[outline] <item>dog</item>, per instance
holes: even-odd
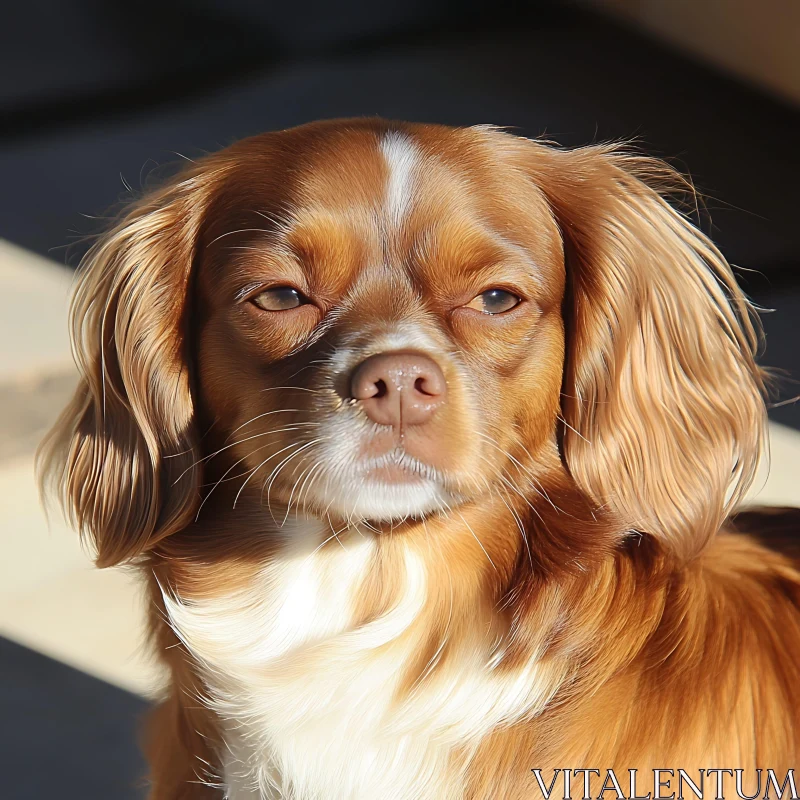
[[[791,771],[800,756],[800,728],[793,723],[800,694],[800,583],[797,509],[735,513],[763,451],[767,374],[755,363],[761,335],[757,319],[718,248],[667,200],[688,186],[665,164],[613,145],[565,149],[486,126],[462,128],[355,118],[320,122],[249,138],[200,160],[132,205],[87,254],[72,307],[72,333],[80,387],[40,451],[43,481],[96,552],[97,566],[135,565],[149,589],[151,639],[171,681],[146,730],[152,798],[424,799],[519,800],[539,795],[533,769],[550,785],[562,771],[740,768],[748,781],[762,768]]]

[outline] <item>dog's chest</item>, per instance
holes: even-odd
[[[497,725],[509,723],[540,711],[558,689],[558,675],[533,659],[514,672],[493,669],[497,654],[490,645],[485,622],[459,600],[435,587],[422,554],[408,547],[396,553],[390,572],[395,592],[378,614],[364,614],[366,580],[377,567],[379,543],[371,536],[351,538],[340,547],[317,550],[325,531],[311,523],[299,523],[288,532],[286,549],[243,588],[202,601],[166,595],[165,603],[170,622],[203,671],[209,704],[218,716],[225,733],[223,782],[230,798],[291,798],[295,800],[444,800],[463,796],[463,761]],[[439,664],[440,647],[431,652],[428,635],[434,617],[448,617],[441,645],[448,644],[448,658]],[[431,596],[449,596],[449,608],[431,610]],[[455,607],[462,612],[459,637],[453,634],[450,622]]]
[[[375,798],[448,797],[449,791],[444,784],[448,749],[434,744],[424,716],[408,709],[402,714],[393,713],[393,700],[413,647],[413,628],[426,602],[426,578],[423,563],[408,553],[396,604],[373,622],[353,625],[360,587],[375,558],[375,541],[369,538],[351,540],[344,546],[314,552],[321,532],[304,528],[294,531],[281,558],[266,566],[250,586],[203,603],[169,596],[165,601],[172,625],[203,669],[210,701],[225,728],[224,775],[230,798]]]

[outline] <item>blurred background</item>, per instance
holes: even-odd
[[[755,490],[761,502],[800,503],[800,406],[790,400],[800,392],[800,203],[800,4],[795,0],[493,0],[360,0],[285,2],[270,0],[20,0],[5,5],[0,33],[0,763],[4,776],[2,797],[98,800],[144,798],[143,765],[136,746],[136,723],[160,682],[143,644],[143,607],[133,578],[122,570],[94,571],[74,536],[55,515],[46,523],[33,483],[33,450],[69,395],[75,381],[66,332],[66,300],[75,267],[90,240],[123,203],[194,157],[252,134],[327,117],[372,115],[457,125],[490,123],[571,145],[627,138],[691,175],[707,200],[698,221],[737,266],[744,289],[765,309],[766,349],[762,362],[785,371],[784,383],[771,416],[772,470],[764,472]]]

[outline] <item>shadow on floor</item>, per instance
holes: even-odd
[[[10,641],[0,638],[0,662],[2,669],[0,688],[0,763],[3,775],[3,797],[9,800],[44,800],[51,797],[66,800],[140,800],[145,797],[145,766],[136,741],[139,719],[148,706],[144,700]]]

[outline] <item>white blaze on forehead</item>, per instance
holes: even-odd
[[[419,149],[409,137],[399,132],[393,131],[386,134],[381,141],[381,150],[388,168],[388,179],[386,193],[386,208],[388,217],[392,223],[399,225],[410,209],[415,171],[420,159]]]

